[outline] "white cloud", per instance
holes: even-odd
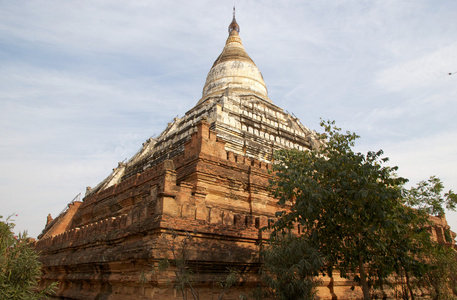
[[[457,67],[457,56],[454,54],[457,53],[457,43],[441,48],[431,53],[428,53],[419,58],[402,62],[379,72],[375,78],[375,82],[382,87],[392,91],[396,91],[408,89],[417,89],[419,90],[430,86],[434,86],[447,77],[449,72],[453,72],[453,68]]]
[[[112,1],[86,0],[74,2],[19,0],[1,3],[0,18],[0,164],[1,171],[0,198],[3,215],[21,210],[18,222],[20,230],[28,228],[34,236],[41,230],[48,212],[56,214],[80,191],[104,178],[118,162],[133,155],[147,137],[161,132],[173,117],[181,115],[199,101],[206,74],[224,45],[233,3],[207,0],[187,1]],[[423,179],[433,174],[440,176],[450,188],[455,187],[455,146],[456,76],[438,76],[457,71],[455,34],[457,21],[453,15],[457,6],[456,1],[375,1],[268,1],[237,2],[237,19],[241,27],[241,37],[246,49],[263,73],[272,100],[278,105],[296,114],[307,127],[318,129],[319,118],[335,119],[342,128],[358,132],[369,149],[383,148],[409,177]]]

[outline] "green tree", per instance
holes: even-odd
[[[30,244],[26,232],[22,233],[17,236],[13,233],[14,223],[11,222],[11,216],[4,220],[0,215],[0,299],[16,299],[20,300],[27,299],[42,299],[54,291],[56,284],[53,284],[43,291],[39,291],[36,289],[41,273],[41,264],[38,260],[38,254]]]
[[[271,182],[271,192],[279,200],[277,204],[289,207],[277,213],[278,219],[272,227],[276,231],[294,228],[298,223],[303,234],[307,236],[311,244],[321,252],[327,263],[326,273],[331,276],[334,269],[338,270],[343,277],[356,273],[360,274],[355,279],[360,281],[365,299],[370,299],[370,286],[382,281],[390,274],[400,269],[400,260],[411,264],[416,263],[414,257],[409,256],[409,249],[395,249],[395,256],[391,247],[399,244],[408,226],[410,220],[414,218],[411,211],[404,207],[401,200],[402,186],[408,180],[395,175],[397,167],[384,166],[389,158],[384,158],[382,150],[365,154],[354,152],[353,148],[357,135],[350,132],[342,133],[340,128],[336,127],[334,122],[320,122],[326,132],[321,136],[326,140],[324,148],[307,151],[281,150],[275,154],[274,176]]]
[[[279,300],[296,299],[314,299],[315,289],[317,282],[316,277],[323,265],[323,261],[317,249],[313,248],[305,236],[295,236],[289,233],[279,233],[272,236],[269,243],[261,253],[263,260],[263,265],[261,269],[261,278],[267,288],[267,295]]]
[[[449,210],[455,210],[457,202],[457,195],[451,190],[444,192],[444,186],[440,179],[435,176],[431,176],[428,180],[421,181],[413,188],[403,190],[403,202],[409,207],[413,207],[414,219],[411,223],[410,228],[417,228],[415,232],[421,229],[427,233],[419,237],[416,233],[412,239],[410,233],[415,231],[410,230],[406,237],[401,243],[417,241],[415,249],[418,249],[412,254],[427,268],[422,268],[418,273],[417,265],[410,266],[406,265],[403,269],[411,299],[415,298],[413,291],[414,286],[426,291],[433,299],[454,299],[457,294],[457,258],[456,251],[431,239],[428,229],[434,230],[435,225],[429,216],[444,217],[444,206]],[[443,228],[445,243],[454,244],[454,243],[447,228]],[[409,272],[415,277],[415,282],[411,283]]]
[[[449,210],[455,210],[457,206],[457,194],[450,190],[444,194],[444,185],[440,179],[435,176],[431,176],[428,180],[424,180],[419,182],[416,187],[411,187],[413,188],[403,190],[403,197],[405,204],[413,208],[424,216],[432,215],[435,216],[444,216],[444,206]]]
[[[418,288],[426,291],[430,295],[432,299],[438,300],[445,299],[457,299],[457,253],[454,249],[435,243],[430,250],[425,258],[430,266],[426,273],[422,277],[418,278],[417,283]]]

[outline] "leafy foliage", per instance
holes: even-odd
[[[415,297],[413,290],[418,289],[428,294],[434,299],[456,299],[457,293],[457,258],[456,251],[432,240],[430,235],[412,235],[408,234],[401,242],[405,246],[412,242],[417,242],[413,247],[409,246],[411,256],[413,255],[423,266],[418,268],[419,264],[403,264],[403,270],[406,277],[406,283],[411,299]],[[431,220],[430,215],[434,215],[440,217],[444,217],[444,207],[450,210],[455,210],[456,206],[456,194],[451,190],[444,194],[444,186],[440,179],[432,175],[427,181],[421,181],[414,187],[403,190],[403,200],[406,206],[414,207],[414,218],[411,222],[410,227],[423,229],[430,228],[433,230],[435,224]],[[448,228],[444,228],[444,241],[451,244],[454,243]],[[410,280],[409,274],[414,275],[414,280]],[[413,232],[411,229],[409,233]]]
[[[429,264],[422,258],[428,246],[433,244],[427,228],[430,224],[428,213],[443,214],[443,204],[452,209],[456,207],[456,195],[451,191],[442,196],[443,185],[439,179],[433,177],[428,181],[420,182],[418,187],[407,190],[402,187],[408,180],[396,175],[397,168],[384,165],[388,160],[383,154],[382,150],[365,154],[354,152],[352,148],[358,136],[350,132],[343,133],[331,120],[320,124],[326,132],[320,136],[327,141],[322,148],[304,152],[295,150],[280,150],[275,155],[274,176],[270,183],[271,193],[279,200],[278,204],[288,208],[277,213],[278,220],[271,227],[276,234],[290,230],[298,225],[302,235],[306,236],[312,246],[318,249],[326,261],[325,273],[331,276],[334,269],[338,270],[343,277],[358,273],[354,279],[360,281],[365,299],[370,299],[370,286],[382,285],[386,278],[393,273],[422,277],[430,268]]]
[[[0,220],[0,299],[41,299],[45,297],[55,289],[55,283],[42,291],[37,291],[36,289],[41,273],[41,264],[38,260],[38,254],[29,243],[26,232],[22,233],[17,236],[13,233],[14,223],[11,222],[11,216],[4,221]]]
[[[268,288],[268,296],[274,297],[274,299],[282,300],[293,299],[314,299],[315,287],[318,282],[315,277],[323,265],[323,261],[318,251],[310,245],[305,236],[294,236],[289,233],[284,234],[280,234],[274,237],[262,252],[263,264],[261,271],[261,278]]]
[[[440,179],[432,175],[427,181],[420,181],[417,186],[410,189],[405,189],[403,196],[406,204],[420,211],[430,215],[441,216],[445,215],[443,206],[450,210],[455,210],[457,205],[457,195],[451,190],[443,194],[444,186]]]
[[[426,291],[432,298],[437,300],[446,299],[457,299],[457,252],[451,248],[445,247],[439,244],[434,244],[432,250],[431,248],[426,258],[430,266],[429,270],[423,276],[419,278],[417,283],[418,287]]]

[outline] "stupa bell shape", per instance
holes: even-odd
[[[244,49],[239,33],[240,29],[234,15],[232,22],[229,26],[229,34],[224,49],[214,63],[207,76],[202,95],[202,100],[212,96],[218,96],[228,89],[233,93],[249,94],[253,94],[266,101],[271,102],[269,98],[266,86],[261,73],[253,61]]]
[[[149,138],[132,158],[119,164],[108,177],[92,189],[88,190],[87,196],[109,188],[118,184],[127,179],[154,167],[169,159],[176,159],[185,153],[186,145],[198,131],[199,124],[203,121],[209,124],[218,141],[224,143],[224,151],[242,158],[254,159],[269,164],[273,161],[274,151],[281,148],[294,148],[300,150],[310,149],[319,145],[317,136],[307,128],[301,124],[299,120],[274,104],[269,98],[262,75],[253,61],[246,52],[239,36],[240,28],[234,16],[229,27],[229,35],[224,48],[214,63],[208,74],[203,90],[203,96],[194,107],[188,111],[180,118],[176,117],[167,126],[165,130],[156,137]]]

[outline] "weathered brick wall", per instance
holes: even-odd
[[[175,274],[172,268],[165,272],[151,274],[152,267],[165,258],[172,258],[170,236],[175,234],[178,241],[191,234],[192,241],[187,248],[189,263],[194,272],[195,284],[202,299],[210,299],[217,296],[217,281],[226,276],[228,267],[236,268],[242,275],[242,284],[232,289],[225,299],[237,299],[240,293],[247,292],[258,283],[259,253],[260,245],[268,238],[268,232],[258,230],[267,225],[278,209],[276,202],[267,192],[270,165],[262,161],[238,155],[225,149],[224,144],[210,128],[208,123],[204,121],[199,123],[191,138],[186,143],[182,154],[145,170],[114,185],[87,196],[82,203],[75,206],[70,226],[52,228],[54,235],[40,239],[35,246],[40,251],[45,273],[43,285],[53,281],[59,281],[60,285],[57,296],[70,299],[174,299],[178,297],[169,282],[174,280]],[[318,293],[322,299],[346,299],[361,296],[360,288],[350,289],[355,283],[337,276],[323,279]],[[439,241],[442,235],[436,233],[447,225],[443,219],[436,219],[435,235]],[[142,284],[139,279],[146,274],[146,283]]]
[[[202,121],[186,145],[182,155],[148,169],[117,184],[86,197],[74,215],[71,228],[58,234],[38,241],[35,247],[42,252],[41,260],[46,268],[43,284],[58,279],[61,283],[58,296],[85,300],[100,297],[126,299],[130,297],[139,299],[161,294],[161,300],[165,294],[175,296],[172,288],[156,278],[145,287],[140,284],[141,274],[159,260],[170,256],[170,250],[163,240],[172,230],[182,237],[189,233],[193,235],[190,259],[193,265],[203,266],[198,275],[202,278],[198,284],[202,293],[214,293],[209,288],[215,280],[227,273],[227,267],[234,266],[243,271],[244,287],[252,286],[256,281],[256,271],[259,265],[258,248],[263,237],[258,229],[264,226],[275,211],[275,201],[268,196],[266,189],[268,182],[268,164],[238,156],[224,150],[224,143],[218,140],[214,131],[209,130],[209,125]],[[244,288],[240,287],[234,295],[234,299]]]

